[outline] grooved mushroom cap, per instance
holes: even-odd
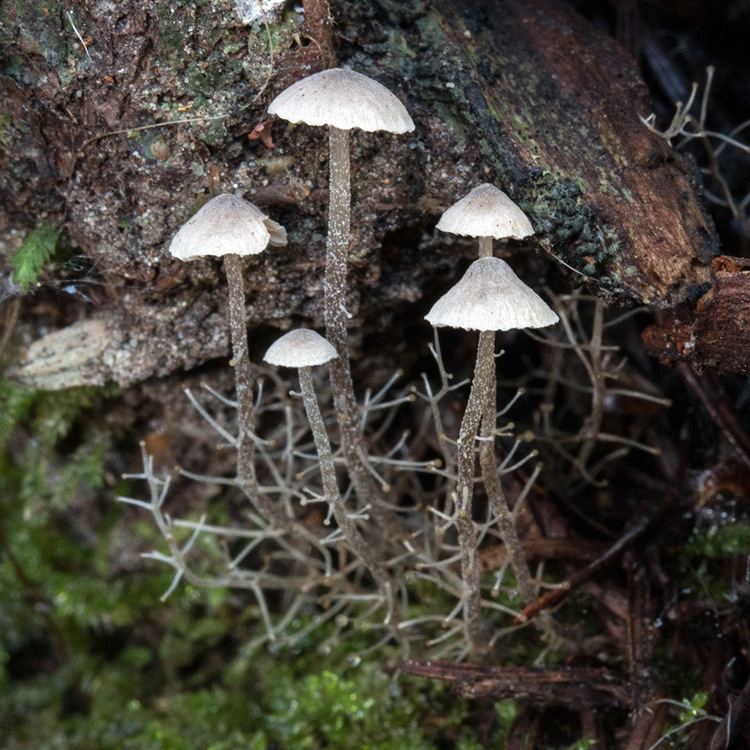
[[[287,333],[272,344],[264,355],[264,360],[270,364],[278,366],[297,368],[319,366],[339,357],[332,344],[326,339],[313,330],[305,329],[297,329]]]
[[[522,239],[534,233],[531,223],[524,213],[504,192],[490,184],[486,183],[477,187],[445,211],[436,227],[443,231],[463,236]]]
[[[362,74],[346,69],[335,68],[318,72],[295,83],[276,97],[267,111],[293,123],[303,122],[309,125],[318,126],[328,125],[345,130],[356,128],[370,132],[382,130],[397,133],[414,131],[414,124],[406,109],[399,99],[380,83]]]
[[[499,258],[487,257],[474,261],[460,281],[437,301],[425,318],[433,327],[446,327],[485,331],[509,330],[519,328],[534,328],[552,325],[558,321],[558,317],[542,298],[520,280],[508,264]]]
[[[171,241],[169,251],[172,256],[181,260],[187,261],[206,256],[220,256],[231,254],[242,256],[260,254],[268,244],[275,246],[287,245],[286,231],[282,226],[268,218],[254,205],[236,196],[229,194],[224,194],[211,199],[184,224]]]

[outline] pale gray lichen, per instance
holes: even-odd
[[[236,13],[238,18],[243,25],[251,25],[255,23],[262,22],[270,23],[276,19],[286,4],[286,0],[235,0]]]

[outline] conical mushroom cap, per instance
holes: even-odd
[[[534,231],[529,220],[522,210],[502,191],[490,184],[485,183],[477,187],[445,211],[437,225],[440,230],[459,235],[475,237],[492,237],[496,239],[520,239],[532,235]]]
[[[286,245],[286,232],[284,228],[264,215],[256,206],[234,195],[224,194],[211,199],[184,224],[171,241],[169,251],[172,256],[181,260],[187,261],[206,256],[220,256],[231,254],[242,256],[259,254],[270,244],[275,246]]]
[[[276,97],[267,111],[293,123],[301,122],[315,126],[329,125],[346,130],[357,128],[370,132],[382,130],[397,133],[414,131],[414,124],[406,109],[399,99],[380,83],[366,76],[347,69],[334,68],[322,71],[305,78],[292,85]]]
[[[264,356],[264,361],[277,366],[297,368],[319,366],[339,357],[332,344],[326,339],[313,330],[305,329],[296,329],[285,334],[271,345]]]
[[[460,281],[437,301],[425,318],[433,327],[448,327],[484,331],[491,331],[543,327],[558,322],[558,317],[542,298],[520,280],[508,264],[499,258],[487,257],[474,261]]]

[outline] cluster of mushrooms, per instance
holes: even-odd
[[[388,493],[369,468],[351,374],[347,329],[346,292],[351,213],[349,131],[355,129],[401,134],[415,130],[413,122],[402,103],[380,83],[348,69],[329,69],[310,76],[289,87],[270,104],[269,113],[294,123],[329,127],[330,194],[324,292],[325,337],[310,329],[295,329],[280,337],[266,352],[264,360],[275,367],[297,368],[304,407],[317,451],[323,489],[330,513],[351,551],[363,562],[388,604],[386,622],[398,620],[392,600],[397,583],[381,560],[375,536],[403,533],[397,509],[371,500]],[[472,518],[477,444],[481,474],[488,502],[508,554],[520,595],[527,604],[537,591],[516,532],[512,511],[503,493],[495,450],[497,406],[495,331],[550,326],[559,319],[549,306],[519,279],[507,263],[493,255],[493,240],[522,239],[534,233],[528,218],[504,192],[485,183],[472,190],[443,214],[436,228],[453,234],[478,238],[478,256],[458,283],[437,301],[425,318],[432,325],[480,332],[474,374],[457,441],[455,512],[461,571],[465,593],[462,608],[467,640],[478,650],[482,644],[480,577],[475,524]],[[261,511],[285,526],[273,502],[261,499],[254,470],[255,410],[253,374],[248,352],[245,295],[243,285],[243,258],[286,243],[286,231],[249,202],[226,193],[210,199],[176,234],[169,248],[172,256],[184,261],[213,256],[222,257],[229,290],[229,316],[239,424],[237,481],[246,493],[258,499]],[[312,368],[328,366],[343,459],[355,496],[368,507],[378,532],[364,534],[360,527],[362,517],[350,512],[339,485],[330,440],[315,392]],[[305,531],[291,529],[302,537]]]

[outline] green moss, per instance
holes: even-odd
[[[55,252],[60,234],[60,229],[46,223],[39,223],[35,229],[28,233],[22,244],[11,259],[14,281],[24,289],[28,289],[35,284],[41,271]]]
[[[405,678],[397,684],[379,668],[386,655],[351,668],[349,656],[373,642],[366,629],[320,653],[332,630],[311,633],[291,651],[248,650],[261,625],[251,597],[221,590],[203,591],[186,585],[164,605],[158,599],[170,581],[171,571],[162,567],[122,568],[113,549],[123,528],[119,521],[123,508],[113,501],[114,487],[98,496],[107,444],[91,425],[104,410],[107,392],[81,388],[47,395],[0,380],[0,589],[0,725],[6,750],[74,747],[78,750],[151,750],[155,748],[232,750],[282,747],[390,750],[424,750],[449,746],[472,750],[482,746],[466,725],[469,708],[444,686]],[[153,524],[127,522],[129,556],[159,543]],[[308,622],[306,614],[296,623],[301,630]],[[54,508],[39,499],[56,497]]]
[[[433,746],[423,738],[416,724],[414,708],[404,701],[399,689],[389,686],[384,675],[370,667],[361,670],[355,679],[328,670],[310,675],[295,684],[285,679],[273,685],[267,697],[270,709],[266,717],[267,731],[280,746],[314,750],[323,747],[349,747],[396,750],[422,750]]]
[[[715,525],[694,535],[688,544],[686,550],[689,554],[715,558],[727,557],[735,555],[747,555],[750,550],[750,523],[742,522],[731,522],[726,525]]]

